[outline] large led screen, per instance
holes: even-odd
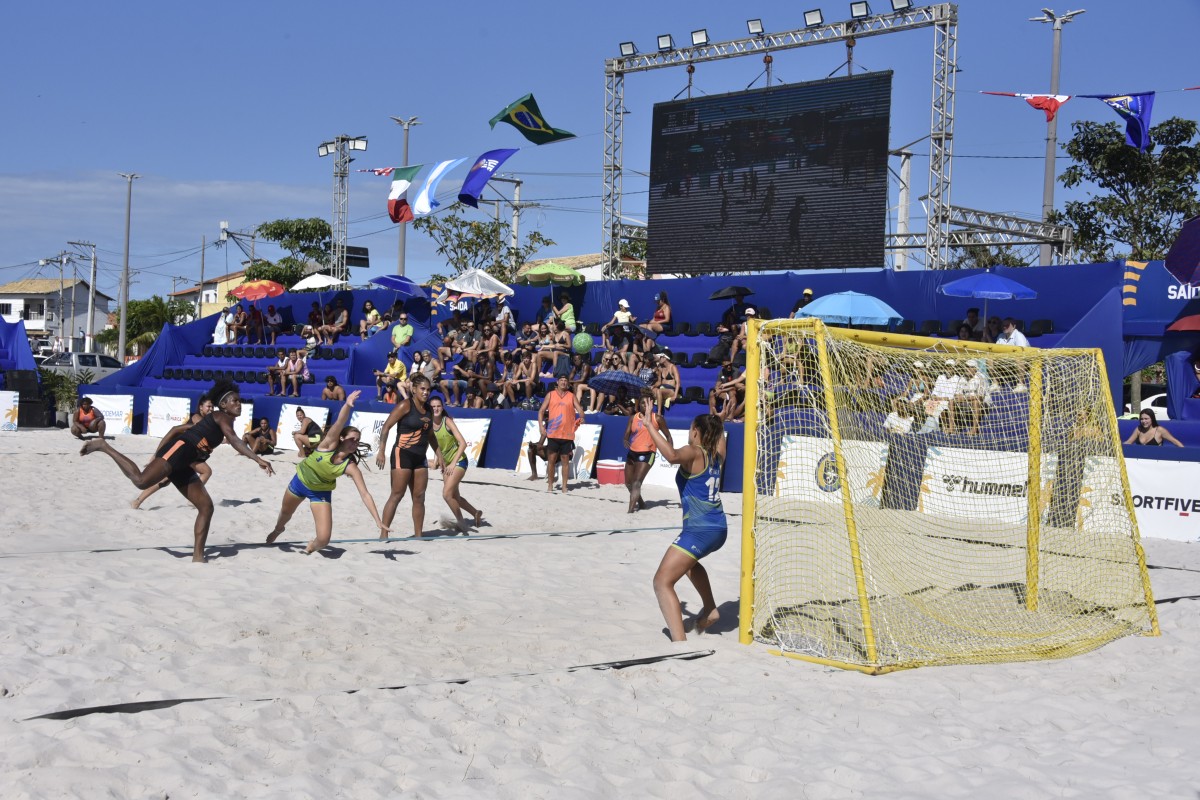
[[[879,72],[656,104],[653,111],[647,267],[653,274],[757,270],[791,270],[882,266],[887,206],[887,155],[892,72]]]

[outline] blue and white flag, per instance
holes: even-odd
[[[1151,118],[1155,92],[1147,92],[1124,95],[1080,95],[1082,96],[1101,100],[1123,118],[1126,122],[1126,144],[1142,151],[1149,149],[1152,145],[1149,129],[1151,124]]]
[[[483,189],[496,171],[506,160],[518,151],[518,149],[497,149],[486,152],[478,157],[464,181],[458,198],[460,202],[478,208],[478,199]]]
[[[438,186],[444,175],[466,160],[465,158],[443,161],[435,165],[421,188],[413,205],[413,210],[416,216],[422,216],[430,214],[433,209],[441,205],[433,198]]]

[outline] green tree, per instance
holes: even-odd
[[[1012,248],[983,245],[972,245],[968,246],[951,248],[951,257],[946,269],[974,269],[989,268],[995,266],[1018,267],[1028,266],[1028,261]]]
[[[168,300],[156,295],[146,300],[130,300],[126,314],[126,337],[127,349],[136,349],[141,351],[149,347],[157,338],[165,324],[180,324],[188,319],[195,309],[192,303],[179,300]],[[95,336],[95,340],[102,345],[115,347],[119,342],[119,330],[115,327],[104,330]]]
[[[1123,127],[1117,123],[1073,122],[1074,136],[1063,147],[1074,162],[1058,179],[1068,189],[1087,185],[1089,200],[1066,201],[1063,211],[1054,213],[1050,220],[1075,227],[1077,248],[1086,261],[1105,261],[1118,257],[1118,252],[1140,261],[1164,258],[1183,220],[1200,212],[1197,181],[1200,176],[1200,146],[1197,142],[1197,122],[1173,117],[1151,128],[1152,148],[1143,152],[1125,144]]]
[[[329,222],[320,218],[282,219],[263,223],[256,228],[255,233],[259,238],[276,244],[281,248],[288,251],[288,255],[275,262],[256,258],[247,270],[247,280],[272,280],[288,288],[306,276],[309,262],[319,263],[323,268],[331,263],[331,230]]]
[[[511,283],[517,272],[533,254],[546,247],[554,246],[555,242],[536,231],[527,234],[524,241],[515,248],[511,246],[511,227],[507,222],[492,220],[470,220],[463,216],[463,204],[455,203],[444,212],[419,218],[412,223],[414,229],[427,235],[435,242],[437,252],[455,272],[451,277],[473,269],[482,269],[505,283]],[[433,275],[431,281],[445,280],[446,276]]]

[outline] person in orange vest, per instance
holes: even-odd
[[[665,437],[670,438],[670,434],[663,417],[651,410],[648,422],[641,414],[631,414],[624,436],[624,444],[627,450],[624,471],[625,484],[630,496],[627,513],[631,514],[640,509],[645,509],[646,505],[641,495],[641,487],[645,477],[653,464],[657,449],[648,427],[656,427]],[[653,391],[644,388],[641,395],[642,402],[653,399]]]
[[[568,493],[568,471],[574,447],[574,434],[583,418],[583,409],[572,390],[567,375],[560,375],[557,380],[556,387],[547,393],[538,413],[540,433],[546,440],[548,491],[552,492],[554,488],[555,463],[561,464],[561,487],[563,493]]]

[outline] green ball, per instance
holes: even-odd
[[[594,343],[593,337],[589,334],[585,332],[580,332],[575,335],[573,339],[573,348],[576,353],[583,354],[587,354],[592,350]]]

